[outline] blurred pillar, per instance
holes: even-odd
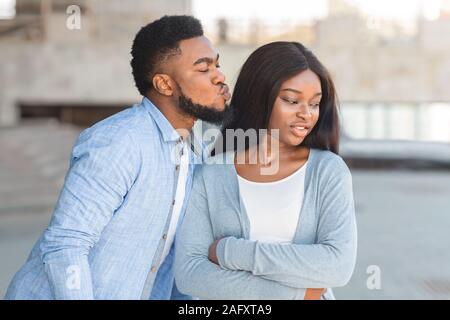
[[[48,38],[49,28],[49,22],[50,16],[52,12],[52,0],[42,0],[40,6],[41,13],[41,17],[42,21],[41,21],[43,28],[43,37],[42,37],[44,40]]]
[[[224,43],[228,42],[228,23],[226,19],[225,18],[221,18],[217,20],[218,32],[218,42],[220,43]]]
[[[254,45],[259,43],[260,38],[262,29],[262,25],[261,21],[257,18],[254,18],[250,20],[249,30],[248,37],[249,35],[248,43],[252,44]]]
[[[4,100],[0,100],[0,127],[13,126],[17,124],[19,120],[19,113],[17,108],[13,100],[9,99],[2,99]]]

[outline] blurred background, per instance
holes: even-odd
[[[350,282],[346,287],[334,289],[337,299],[450,299],[450,0],[279,0],[275,1],[139,0],[120,1],[116,0],[0,0],[0,297],[4,296],[9,281],[25,260],[34,243],[47,225],[64,179],[72,146],[78,134],[86,127],[141,100],[134,85],[129,64],[131,43],[140,27],[166,14],[193,14],[202,21],[207,36],[211,39],[221,56],[221,65],[232,89],[240,67],[250,53],[260,45],[275,40],[299,41],[309,47],[330,71],[335,81],[341,104],[342,132],[341,154],[352,170],[359,235],[357,266]]]

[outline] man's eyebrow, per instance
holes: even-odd
[[[283,91],[290,91],[300,94],[304,94],[300,91],[292,88],[287,88],[280,90]],[[322,94],[323,93],[319,92],[317,93],[312,97],[321,96]]]
[[[201,63],[213,64],[214,62],[214,60],[212,58],[208,57],[202,57],[195,61],[193,65],[197,65]],[[219,54],[217,54],[216,61],[219,59]]]

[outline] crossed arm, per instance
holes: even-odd
[[[325,288],[307,288],[305,293],[304,300],[320,300],[321,296],[326,290]],[[218,260],[217,253],[217,246],[219,242],[222,239],[218,239],[213,242],[209,248],[208,256],[209,260],[217,265],[220,265]]]
[[[177,238],[176,273],[176,281],[181,291],[188,291],[191,295],[205,298],[232,299],[278,299],[294,299],[309,298],[310,294],[321,293],[320,288],[343,286],[348,282],[353,271],[356,257],[356,229],[351,179],[349,170],[345,167],[328,180],[321,205],[318,225],[317,244],[309,245],[292,244],[288,245],[265,243],[232,237],[216,240],[213,236],[202,175],[197,175],[185,219]],[[307,292],[305,297],[305,288],[320,289]],[[296,292],[290,290],[301,290],[301,295]]]
[[[265,279],[254,275],[247,271],[233,270],[227,270],[215,264],[208,259],[208,250],[210,245],[214,240],[210,219],[204,194],[198,193],[198,179],[192,191],[187,211],[181,227],[177,233],[175,246],[176,250],[174,270],[177,288],[184,293],[202,299],[217,299],[222,300],[245,299],[303,299],[306,290],[285,286],[274,281]]]

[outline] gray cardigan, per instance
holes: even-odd
[[[175,262],[175,276],[177,287],[181,292],[203,299],[303,299],[307,288],[332,288],[346,285],[352,275],[356,260],[357,236],[351,174],[343,159],[331,152],[315,149],[311,149],[306,169],[304,199],[297,228],[292,244],[265,243],[249,240],[249,221],[239,191],[236,171],[233,162],[234,153],[230,152],[209,159],[209,163],[225,159],[226,164],[206,164],[201,166],[195,175],[193,187],[184,220],[177,234]],[[208,260],[208,248],[215,239],[221,239],[217,247],[217,254],[220,267]]]

